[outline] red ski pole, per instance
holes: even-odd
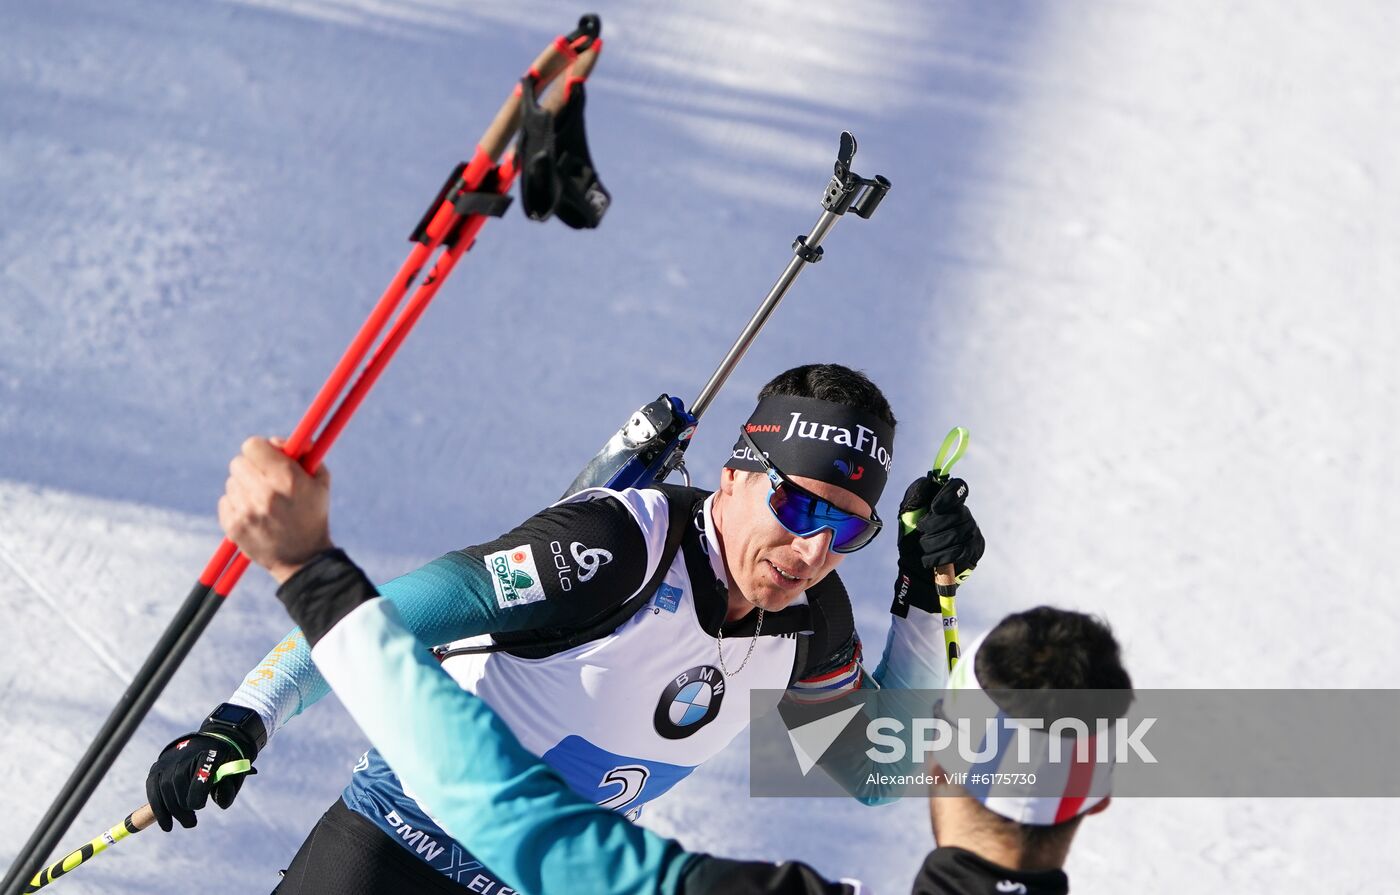
[[[282,448],[313,472],[464,252],[469,249],[487,217],[501,214],[518,169],[513,154],[503,165],[497,163],[521,124],[521,87],[517,84],[480,140],[470,161],[457,167],[412,236],[415,245]],[[226,538],[211,558],[185,600],[0,883],[0,895],[19,895],[53,850],[247,567],[248,562]],[[573,84],[585,79],[601,48],[599,18],[584,15],[575,31],[555,39],[532,63],[526,74],[540,91],[568,67],[571,76],[543,100],[542,107],[557,113]],[[365,359],[433,253],[439,256],[366,365]],[[336,402],[358,369],[359,376],[337,406]],[[313,439],[329,414],[330,420]]]
[[[301,455],[294,433],[282,450],[289,456],[300,457],[301,466],[314,475],[325,455],[463,254],[469,250],[486,219],[484,215],[476,214],[464,221],[452,244],[439,255],[432,269],[401,312],[395,323],[307,453]],[[601,48],[601,40],[595,40],[593,45],[579,55],[570,67],[571,75],[566,84],[545,97],[542,107],[554,114],[567,102],[570,87],[585,80]],[[469,181],[473,165],[484,159],[483,172],[495,171],[499,196],[508,193],[518,172],[514,152],[500,167],[490,167],[496,160],[484,143],[462,176],[464,181]],[[213,583],[213,592],[227,597],[249,565],[249,559],[241,553],[231,554],[232,559]],[[236,548],[226,539],[215,559],[226,550]],[[519,99],[519,88],[513,98]],[[212,559],[206,574],[214,564]]]
[[[288,456],[300,457],[307,473],[314,473],[332,444],[463,253],[470,248],[488,215],[479,213],[463,216],[454,208],[453,196],[474,195],[489,175],[496,171],[497,195],[505,196],[517,175],[514,153],[498,169],[495,165],[520,124],[520,85],[516,86],[476,149],[471,161],[458,168],[439,200],[410,253],[282,449]],[[590,36],[559,37],[527,70],[543,88],[569,63],[572,75],[565,87],[547,96],[542,105],[553,113],[562,107],[572,83],[586,79],[602,46],[594,28],[591,40],[581,54],[575,47]],[[311,438],[427,261],[449,236],[453,238],[393,325],[389,333],[314,445],[310,445]],[[227,597],[248,563],[245,557],[235,557],[237,547],[225,538],[199,577],[199,583]]]

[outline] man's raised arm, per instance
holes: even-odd
[[[899,537],[899,569],[890,626],[881,660],[872,675],[863,667],[860,638],[856,635],[825,657],[815,657],[794,683],[789,697],[779,707],[791,724],[801,724],[801,706],[837,697],[842,693],[858,689],[887,691],[891,714],[899,715],[905,691],[941,691],[946,685],[948,670],[941,613],[933,579],[933,569],[952,563],[959,580],[965,580],[983,554],[986,542],[965,503],[968,486],[959,478],[942,485],[925,476],[909,486],[898,512],[914,510],[925,511],[918,528]],[[867,806],[893,801],[881,787],[865,783],[874,769],[863,751],[832,748],[818,764],[852,796]]]
[[[377,592],[395,605],[404,626],[420,643],[437,644],[488,634],[561,627],[582,623],[632,596],[648,578],[658,554],[641,532],[649,504],[630,493],[592,492],[593,497],[549,507],[493,542],[448,554],[377,588]],[[215,767],[240,759],[252,762],[279,728],[327,694],[330,688],[314,664],[303,631],[293,628],[246,677],[228,701],[213,709],[198,730],[178,737],[163,749],[147,776],[147,797],[163,830],[196,825],[196,813],[211,799],[223,809],[233,803],[246,774],[231,775],[212,785],[199,770],[212,759]],[[329,473],[322,471],[313,478],[280,451],[278,439],[249,439],[233,462],[219,510],[221,524],[243,551],[282,584],[310,561],[331,549],[327,520]],[[585,581],[563,580],[551,562],[551,545],[571,545],[581,540],[608,556]],[[488,566],[501,553],[529,555],[530,563],[507,568],[533,578],[528,585],[514,576],[504,579]]]

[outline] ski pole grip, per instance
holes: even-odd
[[[557,117],[567,103],[571,96],[573,84],[585,82],[598,59],[602,41],[596,41],[586,50],[580,53],[576,60],[569,66],[566,76],[561,84],[555,84],[540,101],[540,107],[551,115]]]
[[[582,52],[572,66],[569,74],[570,80],[581,81],[587,78],[596,64],[601,46],[601,41],[595,41],[588,49]]]
[[[478,145],[480,151],[490,158],[493,163],[498,160],[519,127],[521,119],[521,94],[518,87],[500,108]],[[534,61],[528,70],[528,76],[534,78],[538,91],[551,82],[567,64],[577,58],[576,53],[562,35],[551,43]]]
[[[67,854],[59,860],[36,874],[22,891],[23,895],[31,895],[46,887],[55,880],[66,875],[116,843],[155,824],[155,815],[149,804],[145,804],[130,814],[121,822],[79,848]]]
[[[958,585],[954,565],[950,563],[936,567],[934,581],[939,596],[955,596]]]
[[[147,828],[154,824],[156,819],[154,812],[149,804],[144,804],[131,814],[131,824],[138,832]]]

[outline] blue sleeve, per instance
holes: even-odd
[[[605,498],[551,506],[489,544],[453,552],[377,587],[380,594],[395,606],[406,629],[420,642],[435,645],[490,633],[564,627],[589,619],[631,596],[646,580],[649,557],[647,542],[635,518],[621,500]],[[300,630],[294,629],[255,667],[228,701],[259,710],[269,736],[330,691],[311,659],[309,646]],[[556,545],[561,552],[580,540],[610,560],[591,571],[586,580],[560,577],[552,558]],[[530,556],[528,564],[508,563],[505,567],[516,583],[522,571],[531,579],[526,599],[515,599],[517,591],[497,582],[486,562],[495,557],[499,564],[517,553]]]
[[[397,607],[384,600],[369,600],[341,620],[315,645],[314,659],[346,708],[402,780],[446,830],[512,886],[526,892],[574,891],[614,895],[678,892],[686,868],[695,858],[673,840],[665,839],[576,795],[554,771],[525,749],[498,715],[482,700],[457,685],[401,623]],[[460,743],[452,749],[423,748],[422,743]]]
[[[423,642],[437,644],[502,629],[501,610],[494,611],[493,592],[483,566],[463,552],[455,552],[377,587],[380,594],[396,605],[407,628]],[[228,702],[258,709],[269,735],[329,693],[330,688],[312,661],[310,648],[300,629],[294,629],[250,672]]]

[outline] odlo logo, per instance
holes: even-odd
[[[608,551],[601,548],[586,548],[581,542],[572,542],[571,547],[571,552],[575,560],[579,565],[579,581],[588,582],[596,573],[599,567],[612,561],[613,555]]]
[[[578,566],[577,572],[578,582],[585,583],[592,579],[600,567],[612,561],[613,557],[612,552],[599,548],[588,548],[580,542],[574,540],[569,548],[574,561]],[[550,545],[552,560],[558,576],[560,588],[566,592],[572,590],[574,570],[565,555],[561,541],[552,541]]]

